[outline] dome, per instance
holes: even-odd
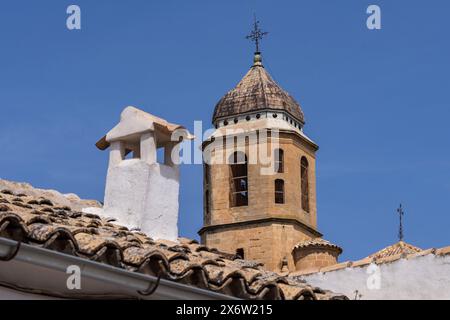
[[[269,73],[266,71],[261,62],[261,55],[255,54],[254,64],[251,68],[234,89],[228,92],[216,105],[213,116],[213,124],[218,119],[251,112],[272,110],[277,111],[285,111],[304,125],[304,115],[299,104],[273,80]]]

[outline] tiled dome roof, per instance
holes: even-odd
[[[338,246],[328,241],[321,238],[314,238],[297,243],[294,247],[294,249],[300,249],[314,247],[325,247],[334,249],[342,253],[343,249]]]
[[[213,117],[213,122],[220,118],[227,117],[239,114],[261,110],[283,110],[287,112],[293,117],[304,124],[304,115],[299,104],[285,91],[276,83],[262,65],[260,54],[255,54],[254,64],[251,68],[234,89],[228,92],[216,105]]]

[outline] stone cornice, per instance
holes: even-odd
[[[242,226],[246,226],[255,224],[268,223],[276,223],[291,224],[299,226],[305,229],[310,232],[317,237],[322,237],[322,234],[314,228],[296,219],[289,218],[267,217],[269,218],[264,218],[249,220],[234,222],[229,223],[204,226],[198,231],[198,234],[201,235],[206,232],[219,230],[222,229],[228,229]]]

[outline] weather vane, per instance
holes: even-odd
[[[260,52],[259,49],[259,41],[263,39],[263,37],[267,35],[269,33],[267,32],[263,32],[259,27],[259,22],[256,18],[256,14],[254,17],[254,22],[253,29],[249,35],[245,38],[255,42],[256,50],[256,52]]]
[[[403,227],[403,222],[404,210],[403,212],[402,204],[400,204],[399,209],[398,207],[397,211],[399,215],[400,220],[399,229],[399,234],[398,234],[400,242],[401,240],[402,242],[404,238]]]

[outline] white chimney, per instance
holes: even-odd
[[[173,124],[133,107],[126,107],[121,115],[120,122],[96,144],[99,149],[104,150],[109,147],[110,153],[105,192],[103,215],[115,218],[117,222],[131,228],[138,228],[143,232],[155,239],[163,239],[176,241],[178,237],[179,179],[179,146],[182,138],[187,139],[193,138],[186,129],[181,126]],[[157,152],[158,148],[164,148],[164,163],[157,163]]]

